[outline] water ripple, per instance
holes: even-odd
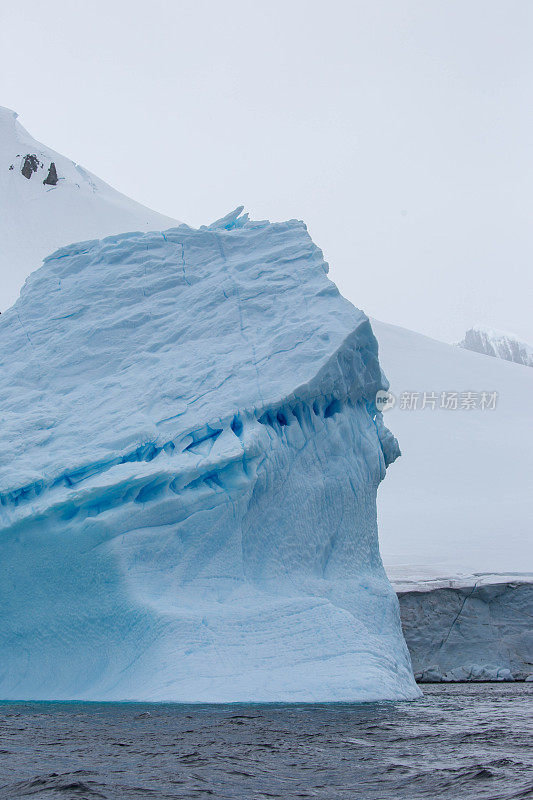
[[[440,685],[424,687],[425,698],[411,703],[351,704],[191,706],[160,704],[49,703],[0,703],[0,800],[20,798],[78,800],[153,798],[215,798],[219,800],[258,800],[262,798],[337,800],[516,800],[533,798],[533,751],[531,729],[533,714],[533,684]]]

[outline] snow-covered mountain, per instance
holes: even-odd
[[[526,366],[533,367],[533,347],[519,340],[512,334],[476,326],[467,331],[462,341],[458,343],[459,347]]]
[[[533,503],[531,457],[533,443],[533,371],[503,360],[486,357],[399,327],[372,320],[372,326],[379,343],[380,362],[388,377],[396,400],[394,407],[384,413],[386,424],[398,438],[403,455],[391,468],[380,490],[378,503],[381,550],[389,574],[394,580],[443,577],[481,573],[514,573],[533,572]]]
[[[177,224],[175,220],[154,212],[118,192],[79,165],[34,140],[18,121],[16,113],[0,106],[0,312],[4,310],[14,302],[26,277],[39,266],[43,258],[59,247],[74,242],[100,237],[131,230],[162,230]]]
[[[397,403],[383,414],[387,425],[397,435],[403,456],[391,466],[378,494],[378,512],[381,552],[388,575],[399,594],[403,626],[417,677],[426,680],[522,679],[533,674],[533,641],[531,630],[533,591],[533,482],[530,453],[533,448],[533,370],[496,358],[491,358],[374,320],[372,325],[380,347],[380,361],[389,378]]]

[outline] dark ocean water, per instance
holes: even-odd
[[[459,800],[533,798],[533,684],[426,685],[423,701],[381,704],[196,706],[139,704],[34,703],[0,703],[0,799],[19,798],[129,798],[305,798],[385,800],[453,798]]]

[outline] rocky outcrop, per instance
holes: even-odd
[[[467,331],[463,340],[457,344],[462,348],[530,367],[533,367],[533,348],[510,334],[477,327]]]
[[[27,154],[24,158],[21,170],[22,175],[29,180],[41,165],[42,166],[39,160],[36,155]]]
[[[47,176],[43,181],[43,184],[48,185],[55,186],[58,181],[58,177],[56,167],[54,162],[51,162]]]

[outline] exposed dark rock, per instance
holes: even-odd
[[[23,165],[21,169],[22,174],[29,180],[34,172],[36,172],[40,164],[39,160],[35,155],[27,154],[24,158]]]
[[[56,168],[54,162],[51,162],[48,173],[47,177],[43,180],[43,184],[48,185],[55,186],[58,181],[58,177]]]
[[[479,328],[472,328],[466,332],[464,339],[458,343],[460,347],[476,352],[531,367],[533,366],[533,351],[531,346],[517,340],[513,336],[495,331],[484,330]]]

